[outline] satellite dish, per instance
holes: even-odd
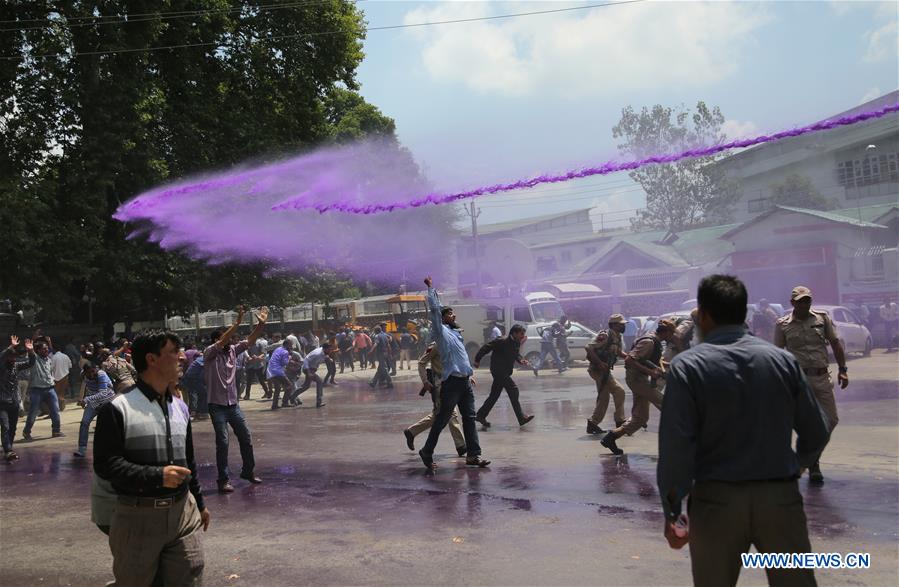
[[[536,270],[536,264],[531,252],[525,244],[518,240],[509,238],[503,238],[490,243],[487,247],[485,258],[485,265],[482,269],[493,276],[496,280],[507,285],[519,285],[533,278]]]

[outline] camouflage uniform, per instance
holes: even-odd
[[[588,421],[598,428],[605,416],[607,411],[610,397],[614,399],[614,416],[616,428],[625,421],[624,407],[625,401],[625,391],[612,375],[611,370],[616,362],[622,350],[622,335],[612,328],[598,332],[594,341],[588,344],[585,348],[591,350],[601,358],[608,366],[609,371],[602,371],[591,362],[587,372],[596,383],[597,397],[594,412]],[[613,324],[615,319],[621,315],[613,315],[610,319],[609,324]],[[620,323],[625,323],[622,315]]]

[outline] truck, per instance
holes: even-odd
[[[551,323],[563,315],[562,306],[553,294],[543,291],[539,291],[521,295],[498,298],[473,298],[443,295],[440,300],[444,306],[452,306],[456,315],[456,322],[462,329],[467,351],[472,361],[478,349],[487,341],[494,324],[499,326],[505,336],[512,325],[518,323],[523,325]]]

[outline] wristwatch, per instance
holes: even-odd
[[[846,366],[842,366],[838,368],[839,373],[842,374],[848,374],[848,367]]]

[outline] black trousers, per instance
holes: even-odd
[[[5,454],[12,450],[19,416],[19,408],[18,404],[6,403],[0,404],[0,437],[2,437],[2,447]]]
[[[261,369],[245,369],[245,384],[246,382],[245,394],[248,398],[250,392],[250,388],[253,382],[256,381],[260,383],[265,395],[269,395],[270,391],[266,381],[265,372],[265,368]]]
[[[345,367],[349,367],[350,369],[354,371],[354,367],[353,354],[352,349],[346,349],[340,351],[340,373],[343,374]]]
[[[325,361],[326,369],[326,375],[324,379],[325,383],[329,382],[334,383],[334,379],[336,374],[336,364],[334,360],[330,357],[326,357]]]
[[[370,383],[372,386],[376,386],[381,383],[385,383],[387,387],[392,387],[392,382],[390,374],[390,362],[388,357],[378,359],[377,371]]]
[[[498,400],[504,388],[505,389],[519,424],[523,423],[525,417],[519,401],[519,389],[513,379],[509,376],[494,375],[490,393],[488,397],[477,412],[478,418],[486,418]]]

